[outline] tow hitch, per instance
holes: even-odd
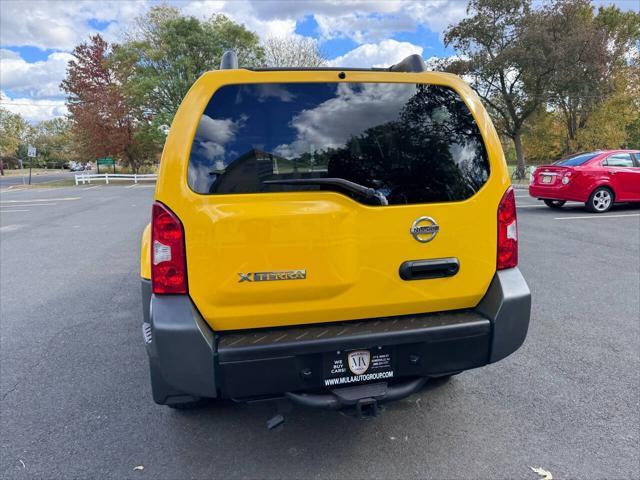
[[[420,390],[426,383],[429,378],[423,377],[391,385],[386,382],[353,386],[334,389],[324,394],[287,392],[284,397],[251,401],[251,403],[261,403],[266,402],[273,403],[276,408],[275,415],[267,421],[267,428],[271,430],[282,426],[285,422],[285,414],[290,412],[293,404],[316,408],[334,409],[351,408],[355,410],[358,418],[373,417],[377,416],[380,403],[402,399]]]
[[[418,391],[424,386],[428,379],[423,377],[391,385],[386,382],[345,387],[330,390],[330,392],[325,394],[299,393],[287,392],[286,396],[294,403],[309,407],[319,408],[338,409],[348,407],[354,407],[360,416],[376,416],[378,409],[378,404],[404,398]]]
[[[377,416],[378,410],[378,404],[376,399],[372,398],[367,398],[361,399],[356,403],[356,410],[359,418],[366,417],[373,417]]]

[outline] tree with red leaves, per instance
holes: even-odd
[[[114,49],[99,35],[91,36],[89,42],[78,45],[72,52],[74,59],[69,62],[66,77],[60,86],[67,94],[67,103],[73,123],[73,129],[82,155],[90,160],[106,156],[117,157],[137,172],[142,164],[155,153],[155,145],[141,137],[141,133],[146,132],[148,126],[140,114],[128,102],[116,70],[108,60]]]

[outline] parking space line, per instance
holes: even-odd
[[[27,190],[26,188],[15,188],[17,189],[11,188],[8,188],[4,189],[0,189],[0,193],[4,193],[17,192]]]
[[[547,205],[517,205],[516,203],[516,208],[549,208],[545,206]]]
[[[97,188],[101,187],[99,186],[101,185],[96,185],[94,186],[82,188],[82,190],[89,190]]]
[[[612,215],[592,214],[590,215],[586,214],[582,216],[566,217],[554,217],[554,220],[566,220],[589,219],[611,218],[630,217],[640,217],[640,213],[638,214],[622,214]]]
[[[51,198],[39,199],[17,200],[0,200],[0,205],[3,204],[28,203],[35,202],[40,202],[63,201],[71,201],[78,200],[82,197],[65,197],[61,198]]]
[[[12,210],[0,210],[0,213],[5,213],[22,212],[26,212],[31,211],[28,209],[16,209]]]
[[[0,205],[0,209],[4,208],[23,207],[45,206],[53,206],[58,204],[56,203],[19,203],[21,204],[7,205]]]
[[[124,187],[128,189],[138,186],[137,185],[139,184],[134,183],[134,184]]]
[[[12,225],[7,225],[0,227],[0,232],[9,232],[17,230],[23,226],[23,224],[10,224]]]

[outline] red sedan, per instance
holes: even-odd
[[[529,191],[531,196],[544,201],[546,205],[552,208],[561,208],[566,201],[584,202],[589,211],[600,213],[607,212],[616,202],[640,202],[640,151],[630,150],[608,150],[577,154],[549,165],[537,167],[532,176]]]

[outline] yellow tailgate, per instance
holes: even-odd
[[[398,73],[363,71],[348,71],[346,82],[424,83],[449,86],[458,92],[469,108],[483,136],[490,163],[490,176],[480,191],[467,200],[457,202],[399,205],[380,207],[364,205],[342,194],[326,191],[250,194],[205,195],[193,192],[186,181],[190,150],[198,122],[213,93],[222,85],[251,83],[336,82],[337,71],[259,72],[233,70],[207,73],[196,82],[185,98],[175,118],[165,145],[155,198],[168,206],[183,222],[185,233],[189,294],[205,320],[216,330],[255,328],[410,314],[473,307],[482,298],[495,272],[497,206],[509,183],[507,171],[499,141],[487,114],[474,93],[457,76],[434,73]],[[460,272],[452,277],[418,281],[404,281],[397,272],[404,261],[456,257],[460,264]],[[261,282],[240,282],[240,273],[306,270],[305,280]],[[428,243],[417,242],[409,232],[413,222],[423,216],[433,217],[441,228],[438,235]]]

